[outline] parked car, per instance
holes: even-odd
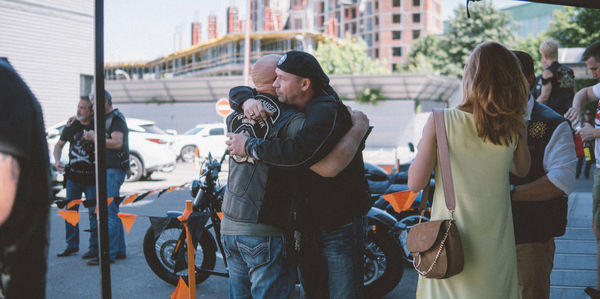
[[[126,181],[136,181],[145,178],[149,178],[153,172],[157,171],[166,172],[170,172],[174,170],[177,156],[173,148],[175,136],[169,134],[156,125],[154,121],[132,118],[127,118],[127,123],[129,131],[130,165],[132,174]],[[47,133],[47,138],[50,155],[50,162],[54,165],[53,150],[55,145],[58,141],[61,133],[67,121],[62,122],[48,128]],[[66,144],[62,152],[61,159],[64,163],[68,163],[68,144]]]
[[[222,123],[214,123],[212,124],[199,124],[182,134],[176,136],[175,144],[174,148],[180,159],[185,162],[189,162],[194,161],[196,150],[198,150],[199,157],[206,157],[210,151],[213,157],[221,157],[226,148],[225,141],[227,139],[226,135],[226,126]]]

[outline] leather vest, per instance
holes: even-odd
[[[564,115],[571,106],[573,101],[575,80],[573,70],[554,61],[548,68],[554,75],[551,79],[552,89],[548,102],[548,106],[558,113],[560,115]]]
[[[265,196],[270,196],[265,192],[268,184],[272,184],[269,177],[273,176],[271,168],[264,162],[255,160],[249,157],[230,156],[228,184],[224,196],[222,207],[223,215],[228,218],[238,222],[259,223],[259,217]],[[228,132],[239,133],[263,139],[271,139],[279,136],[297,111],[286,106],[281,105],[275,97],[259,93],[253,97],[262,102],[268,111],[272,111],[273,115],[267,121],[247,119],[241,111],[230,114],[227,118],[227,124]]]
[[[560,197],[542,201],[538,201],[512,202],[513,219],[516,243],[544,242],[555,236],[559,236],[563,234],[566,227],[566,216],[568,199],[565,195]],[[510,178],[510,183],[514,185],[523,185],[534,181],[546,175],[543,164],[545,150],[557,126],[565,120],[564,118],[548,107],[535,101],[528,127],[528,143],[531,160],[531,167],[529,172],[525,177],[521,178],[511,175]]]

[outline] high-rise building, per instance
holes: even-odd
[[[235,6],[231,6],[227,8],[227,34],[238,33],[240,32],[239,8],[239,7]]]
[[[292,0],[289,23],[292,30],[314,30],[341,38],[347,34],[360,37],[365,41],[368,47],[368,53],[372,58],[386,60],[391,71],[399,68],[399,64],[406,62],[411,46],[418,37],[427,34],[440,34],[443,30],[441,18],[441,0]]]
[[[286,19],[290,6],[290,0],[253,0],[251,3],[251,28],[253,32],[266,32],[283,30],[284,26],[284,20]]]
[[[218,37],[218,29],[217,16],[215,15],[209,15],[208,18],[208,25],[207,38],[210,40]]]
[[[191,25],[191,44],[192,46],[198,44],[201,40],[201,23],[199,22],[193,22]]]

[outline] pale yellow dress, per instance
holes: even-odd
[[[500,146],[485,142],[477,136],[473,115],[456,109],[446,109],[445,114],[445,121],[448,140],[449,153],[456,197],[455,219],[461,236],[464,253],[464,269],[461,273],[446,279],[429,279],[419,276],[416,298],[455,299],[505,299],[520,298],[518,282],[515,245],[509,187],[509,168],[513,158],[516,142],[510,146]],[[445,204],[439,163],[436,163],[436,186],[431,219],[450,219],[450,214]]]

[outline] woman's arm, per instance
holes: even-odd
[[[530,166],[530,154],[527,142],[527,130],[526,132],[527,125],[525,124],[521,129],[519,133],[519,139],[514,154],[512,163],[510,168],[510,172],[514,175],[520,177],[524,177],[529,172]]]
[[[431,174],[435,165],[436,161],[437,144],[436,140],[435,129],[433,118],[433,114],[431,114],[423,130],[423,135],[417,147],[418,149],[417,154],[408,171],[408,183],[409,189],[413,192],[418,192],[422,189],[429,183]]]

